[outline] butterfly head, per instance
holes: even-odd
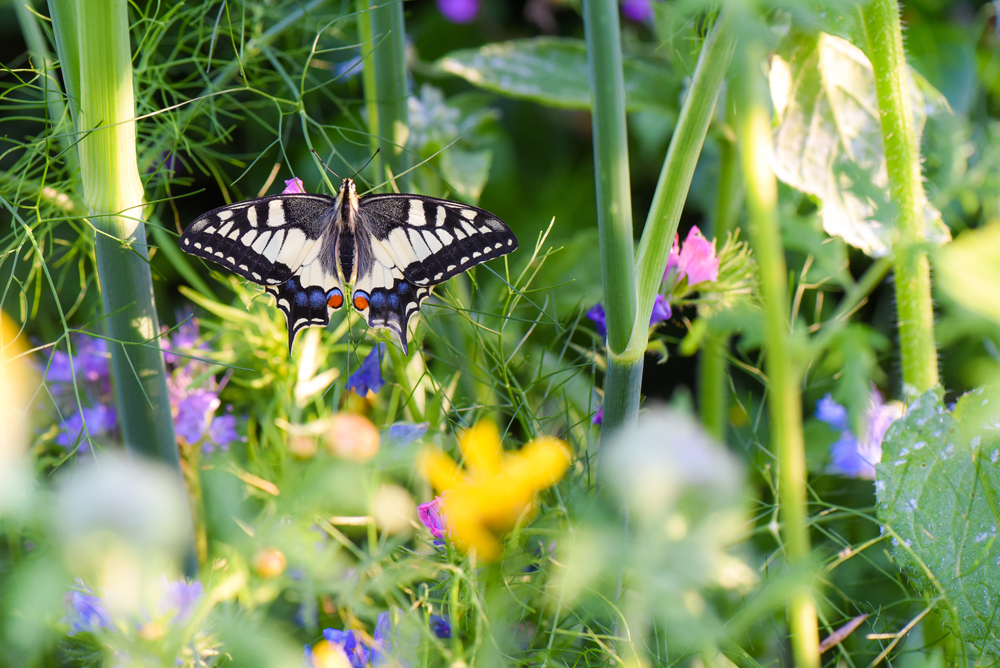
[[[342,181],[340,191],[341,221],[353,221],[359,208],[359,199],[355,184],[351,178],[347,178]]]

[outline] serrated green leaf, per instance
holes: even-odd
[[[1000,413],[1000,395],[979,389],[961,398],[952,414],[945,409],[939,387],[920,396],[890,428],[883,443],[882,461],[876,467],[877,515],[880,523],[893,535],[892,550],[895,561],[928,597],[940,598],[953,632],[985,651],[1000,655],[1000,605],[994,593],[1000,589],[1000,543],[997,539],[1000,520],[997,492],[1000,487],[1000,434],[995,425]]]
[[[490,44],[480,48],[455,51],[438,60],[434,66],[441,71],[460,76],[476,86],[512,97],[531,100],[552,107],[589,110],[591,102],[586,46],[583,40],[554,38],[534,38]],[[627,111],[655,108],[673,108],[677,106],[678,81],[665,66],[638,59],[625,57],[624,72]]]
[[[795,35],[773,59],[769,78],[772,96],[779,119],[774,135],[774,170],[777,177],[793,187],[822,201],[821,214],[824,228],[829,235],[837,236],[871,256],[883,256],[889,252],[896,234],[896,207],[890,198],[881,126],[871,63],[862,51],[844,39],[821,33],[818,37]],[[919,82],[910,76],[910,85],[917,135],[922,131],[927,109],[941,108],[942,97],[920,78]],[[941,244],[951,238],[940,214],[925,198],[924,205],[927,239]]]

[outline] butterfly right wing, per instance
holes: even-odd
[[[344,303],[343,289],[337,273],[335,253],[336,235],[337,199],[320,194],[286,194],[253,199],[218,208],[199,216],[183,233],[180,240],[181,248],[187,252],[220,264],[252,282],[263,285],[287,319],[290,351],[297,332],[308,326],[326,326],[329,322],[330,312],[340,308]]]

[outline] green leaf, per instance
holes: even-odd
[[[774,171],[780,180],[822,201],[821,214],[824,228],[830,235],[837,236],[871,256],[882,256],[888,253],[896,234],[896,208],[889,196],[887,171],[872,66],[865,54],[851,43],[841,38],[822,33],[817,37],[797,35],[773,58],[769,77],[772,96],[779,120],[774,136]],[[923,80],[912,73],[910,85],[917,133],[921,133],[925,120],[925,109],[946,109],[943,98]],[[938,211],[925,200],[926,238],[938,244],[951,239]]]
[[[447,181],[455,190],[462,200],[477,204],[488,177],[493,153],[491,149],[473,150],[464,150],[456,148],[451,148],[441,154],[440,162],[442,174]]]
[[[438,60],[434,65],[438,70],[459,76],[476,86],[508,96],[534,101],[546,106],[587,110],[591,108],[591,100],[586,47],[582,40],[554,38],[536,38],[490,44],[480,48],[455,51]],[[670,71],[660,63],[632,58],[624,58],[624,73],[627,110],[676,108],[678,102],[678,83]]]
[[[919,397],[890,428],[883,443],[882,461],[876,467],[877,516],[885,532],[892,534],[892,553],[898,565],[930,597],[940,597],[945,619],[951,625],[952,632],[983,650],[1000,655],[996,593],[1000,587],[1000,543],[997,539],[1000,516],[997,493],[1000,482],[1000,434],[995,425],[1000,413],[1000,395],[994,390],[979,389],[960,398],[952,414],[944,408],[941,388],[936,388]]]
[[[938,250],[935,256],[937,273],[940,286],[961,305],[1000,324],[1000,223],[994,223],[983,229],[968,231],[964,233],[954,242]]]

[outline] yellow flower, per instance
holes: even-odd
[[[494,560],[500,556],[502,546],[497,536],[513,528],[520,519],[529,519],[536,509],[535,497],[537,492],[554,484],[563,476],[571,461],[571,454],[565,443],[558,439],[544,436],[530,442],[517,452],[505,453],[502,449],[499,432],[495,424],[489,421],[481,421],[459,437],[459,445],[469,468],[463,469],[438,448],[427,448],[421,454],[419,463],[422,473],[442,496],[442,513],[447,523],[450,537],[458,547],[467,552],[474,548],[481,559]]]

